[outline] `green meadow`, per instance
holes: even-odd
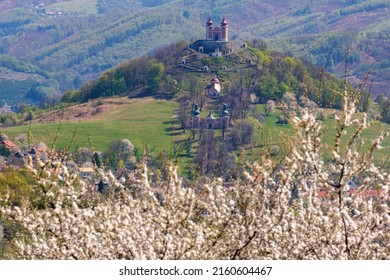
[[[276,123],[281,113],[281,110],[276,110],[272,115],[265,117],[265,121],[262,132],[262,135],[259,135],[260,142],[263,144],[277,145],[282,149],[286,149],[285,144],[291,140],[291,136],[294,131],[294,129],[291,124],[283,125]],[[336,121],[331,117],[326,117],[323,122],[323,127],[322,131],[323,135],[323,143],[325,158],[329,158],[335,143],[336,129]],[[364,141],[361,146],[360,150],[364,152],[369,149],[371,142],[379,136],[381,130],[390,132],[390,126],[378,121],[369,121],[372,125],[363,131],[362,138]],[[387,137],[382,145],[383,149],[379,150],[374,153],[375,157],[375,160],[380,161],[386,160],[390,155],[390,137]],[[351,126],[347,131],[346,135],[342,136],[341,147],[342,150],[352,134],[356,131],[356,126]],[[263,112],[262,105],[258,105],[259,111]],[[362,143],[358,140],[359,145]]]
[[[172,141],[176,141],[175,136],[171,136],[173,122],[175,121],[173,110],[177,107],[177,103],[172,101],[150,99],[124,105],[112,110],[97,118],[78,122],[71,122],[44,124],[35,124],[30,127],[24,126],[5,128],[0,130],[2,133],[6,134],[12,139],[21,134],[26,134],[30,131],[33,137],[33,142],[37,143],[41,141],[45,142],[48,146],[55,142],[56,148],[64,148],[69,146],[73,142],[71,149],[72,150],[78,147],[88,147],[94,150],[103,151],[107,148],[110,142],[116,139],[128,139],[137,147],[142,150],[146,148],[158,151],[162,149],[169,149]]]

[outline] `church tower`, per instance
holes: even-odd
[[[223,41],[228,42],[228,24],[225,18],[224,17],[219,27],[214,27],[214,23],[210,17],[206,24],[206,40],[217,41]]]
[[[228,38],[228,24],[225,18],[224,17],[221,23],[221,37],[222,41],[229,41]]]
[[[211,18],[212,17],[210,17],[206,25],[206,40],[213,40],[213,22]]]

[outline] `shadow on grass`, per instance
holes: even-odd
[[[157,93],[153,92],[148,89],[140,89],[128,95],[128,98],[131,99],[136,99],[148,97],[152,97],[156,99],[165,100],[171,100],[173,99],[175,95],[173,94],[163,93],[161,92]]]
[[[170,126],[165,128],[164,130],[168,136],[175,136],[182,135],[184,132],[182,128],[178,128],[178,121],[176,120],[171,120],[167,121],[163,121],[162,123],[165,125],[170,125]]]

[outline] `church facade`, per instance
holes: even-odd
[[[208,116],[206,117],[202,117],[200,116],[199,105],[197,104],[194,105],[191,116],[189,120],[188,128],[193,129],[220,129],[224,130],[229,128],[229,112],[227,108],[227,103],[223,103],[223,108],[218,117],[214,116],[214,112],[210,112]]]
[[[198,52],[209,54],[215,56],[221,56],[226,55],[235,51],[240,48],[240,44],[233,41],[229,41],[229,29],[227,19],[223,18],[220,24],[215,25],[212,19],[210,17],[206,24],[206,34],[205,39],[198,40],[191,44],[190,43],[190,48]]]
[[[227,42],[229,41],[228,32],[228,24],[225,18],[223,18],[222,23],[221,21],[220,26],[214,26],[214,23],[210,17],[208,21],[206,24],[206,40],[219,41],[223,41]]]

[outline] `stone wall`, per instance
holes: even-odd
[[[199,40],[197,41],[190,45],[191,46],[189,47],[198,52],[202,52],[207,54],[211,54],[215,52],[218,48],[223,55],[239,50],[242,46],[240,44],[236,42],[216,41],[203,40]]]

